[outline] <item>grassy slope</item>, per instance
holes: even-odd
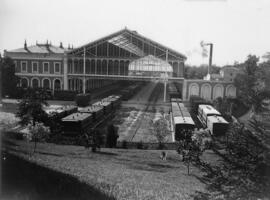
[[[142,150],[104,149],[99,153],[95,153],[87,152],[83,147],[73,146],[66,146],[50,144],[38,144],[38,153],[31,157],[28,156],[27,151],[32,150],[33,144],[29,144],[23,141],[10,141],[8,145],[4,145],[9,151],[39,164],[65,173],[72,174],[80,180],[89,184],[105,193],[118,199],[191,199],[191,195],[197,190],[204,191],[204,184],[199,181],[196,177],[201,177],[201,172],[196,167],[191,167],[191,175],[187,175],[187,168],[181,161],[180,156],[174,151],[168,151],[168,157],[167,161],[162,161],[159,157],[161,151],[150,150],[146,151]],[[216,159],[214,155],[207,153],[206,159]]]

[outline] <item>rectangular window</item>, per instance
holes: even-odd
[[[16,72],[20,72],[18,68],[18,66],[17,61],[14,61],[15,71]]]
[[[38,62],[32,62],[32,73],[38,73]]]
[[[21,72],[27,72],[27,62],[25,61],[21,61]]]
[[[49,73],[49,63],[48,62],[44,62],[43,65],[43,73]]]
[[[58,62],[56,63],[54,63],[54,73],[60,73],[60,63]]]

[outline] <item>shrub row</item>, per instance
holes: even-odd
[[[177,143],[145,143],[141,141],[139,142],[129,142],[124,140],[116,143],[118,148],[129,149],[147,149],[151,150],[162,149],[173,150],[177,149]]]
[[[56,90],[55,92],[54,90],[54,95],[53,99],[56,100],[60,100],[73,101],[75,100],[77,93],[77,91],[63,90]]]
[[[17,99],[22,99],[28,90],[29,91],[41,91],[46,92],[46,99],[49,100],[59,100],[70,101],[74,101],[78,93],[77,91],[63,90],[55,90],[53,93],[53,91],[49,89],[39,88],[25,88],[17,87],[14,91],[10,92],[10,95],[5,97]]]
[[[81,107],[85,107],[88,106],[91,100],[91,96],[90,93],[85,93],[87,94],[80,93],[82,94],[77,94],[76,97],[75,102],[76,100],[76,104]]]

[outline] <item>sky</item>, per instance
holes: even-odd
[[[59,45],[62,41],[64,46],[71,44],[76,47],[108,35],[126,27],[139,33],[151,39],[186,55],[187,59],[186,63],[192,65],[208,64],[208,58],[202,56],[202,49],[200,45],[200,41],[210,42],[214,44],[213,57],[213,64],[221,66],[245,61],[249,54],[254,54],[261,57],[267,52],[270,52],[270,0],[96,0],[0,0],[0,52],[3,53],[4,49],[9,50],[21,48],[26,40],[28,45],[33,45],[37,42],[44,43],[48,40],[53,44]]]

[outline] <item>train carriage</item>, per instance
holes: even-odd
[[[87,131],[91,128],[93,122],[91,113],[81,113],[77,112],[69,115],[63,118],[62,121],[63,129],[65,134],[68,135],[82,134]]]
[[[93,105],[91,106],[86,107],[82,108],[79,108],[78,111],[82,113],[90,113],[92,114],[93,122],[96,122],[102,118],[104,113],[103,108],[102,106],[97,105]]]
[[[195,128],[195,124],[190,114],[187,109],[184,105],[183,103],[172,102],[171,104],[172,110],[173,130],[174,128],[175,138],[176,140],[180,140],[185,136],[181,135],[181,134],[183,130],[191,130]]]
[[[181,98],[181,95],[174,84],[172,83],[171,82],[168,86],[168,92],[170,99],[175,98]]]
[[[112,105],[112,109],[115,109],[119,107],[121,103],[121,96],[119,95],[112,95],[108,97],[108,102],[109,100],[112,104],[110,105]]]
[[[112,105],[111,104],[113,103],[110,102],[102,101],[101,104],[103,106],[104,114],[109,114],[112,110]]]
[[[182,103],[182,99],[180,98],[171,98],[171,100],[170,98],[171,102],[177,102]]]
[[[49,105],[51,106],[47,106],[43,107],[43,110],[47,113],[49,117],[51,117],[56,114],[57,114],[58,118],[60,119],[69,115],[73,113],[77,112],[77,107],[72,105],[63,106],[53,105]]]
[[[207,124],[207,117],[210,116],[221,116],[220,112],[219,112],[214,108],[210,105],[199,105],[198,108],[198,117],[199,119],[206,128]]]
[[[204,127],[207,127],[210,131],[212,135],[221,135],[225,133],[227,131],[229,123],[227,122],[217,110],[210,105],[199,105],[198,108],[198,119],[200,120]]]
[[[207,126],[211,133],[217,136],[222,135],[224,135],[228,128],[228,123],[223,117],[219,116],[209,116],[207,119]]]

